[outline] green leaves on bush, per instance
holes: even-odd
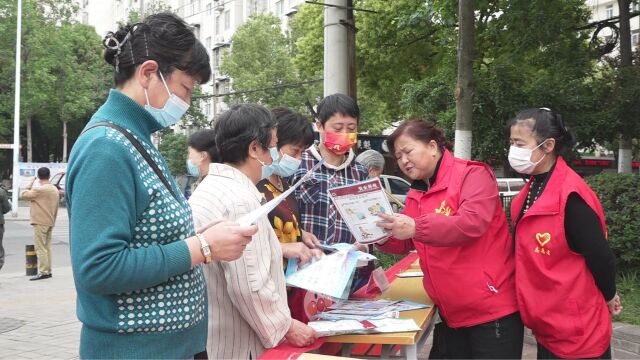
[[[640,177],[632,174],[602,173],[585,179],[598,196],[602,204],[606,219],[609,243],[618,261],[618,270],[621,274],[640,270]]]

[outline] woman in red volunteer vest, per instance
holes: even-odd
[[[387,144],[403,173],[413,180],[402,214],[378,215],[385,220],[378,225],[391,232],[392,237],[378,248],[393,253],[405,253],[415,248],[420,258],[420,264],[424,274],[424,287],[439,310],[443,323],[438,325],[435,342],[444,347],[444,356],[448,358],[521,358],[524,328],[519,315],[515,296],[513,246],[508,231],[508,225],[499,197],[495,178],[491,169],[486,164],[455,158],[448,150],[442,130],[423,120],[409,120],[399,126],[387,140]]]
[[[526,326],[532,329],[538,343],[538,359],[569,358],[611,358],[610,342],[612,330],[610,314],[618,314],[622,309],[615,285],[615,259],[607,243],[605,220],[602,208],[596,195],[576,172],[570,169],[559,153],[570,148],[576,140],[567,129],[560,115],[546,108],[524,110],[508,123],[506,128],[510,137],[509,161],[513,169],[522,174],[531,175],[529,183],[512,201],[511,206],[515,244],[517,298],[521,315]]]

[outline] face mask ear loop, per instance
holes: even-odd
[[[145,87],[144,91],[147,105],[151,106],[150,105],[150,104],[148,96],[147,90]]]
[[[162,74],[159,70],[158,72],[160,76],[164,86],[165,86],[166,89],[170,96],[171,94],[171,93]]]

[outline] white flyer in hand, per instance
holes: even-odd
[[[255,224],[257,220],[264,216],[266,216],[303,183],[308,180],[319,167],[324,163],[324,159],[322,159],[311,169],[296,183],[292,186],[289,189],[258,208],[242,216],[235,221],[242,226],[249,226]],[[220,219],[217,219],[196,230],[200,234],[210,227],[221,221]]]
[[[368,244],[377,242],[389,237],[389,234],[375,224],[383,219],[377,216],[378,213],[392,214],[393,212],[387,197],[383,190],[380,180],[376,178],[353,184],[333,188],[329,189],[329,196],[338,210],[343,220],[347,225],[349,229],[359,243]]]
[[[274,209],[294,191],[303,183],[310,178],[313,174],[323,163],[325,159],[322,159],[311,169],[296,183],[292,186],[289,189],[260,207],[245,215],[236,220],[242,226],[249,226],[255,224],[260,217],[266,216]]]

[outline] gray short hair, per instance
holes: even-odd
[[[383,170],[385,162],[384,156],[375,150],[366,150],[360,154],[356,157],[356,161],[362,164],[368,168],[372,167],[376,169]]]

